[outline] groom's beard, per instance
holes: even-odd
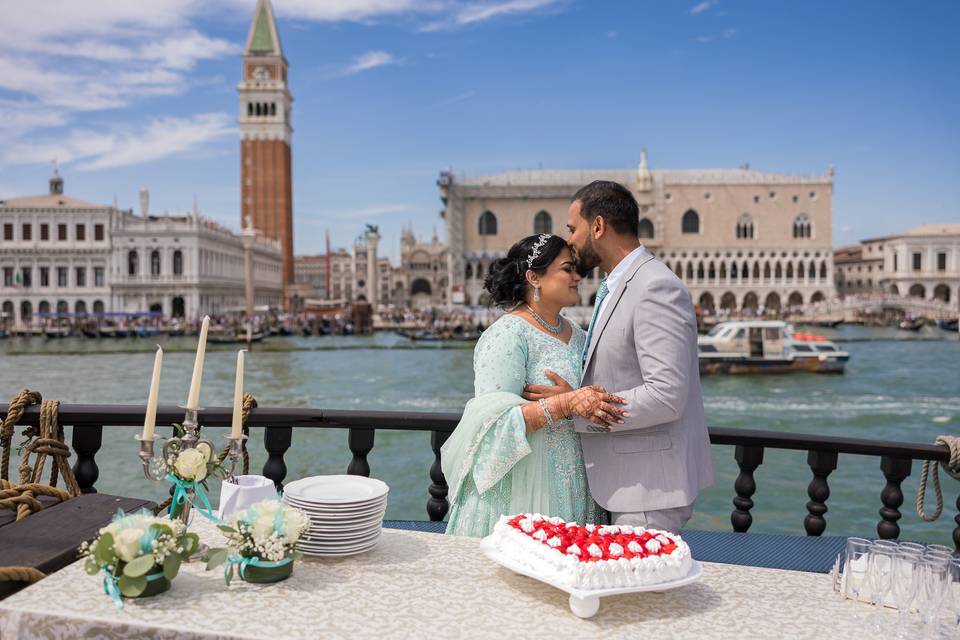
[[[577,250],[577,261],[576,269],[578,274],[583,278],[588,277],[591,273],[601,262],[600,257],[594,248],[591,238],[588,237],[582,249]]]

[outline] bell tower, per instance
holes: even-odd
[[[292,203],[291,126],[292,97],[287,86],[288,63],[283,53],[270,0],[258,0],[243,56],[243,75],[238,87],[240,112],[239,119],[241,142],[241,228],[250,219],[254,229],[264,236],[280,242],[282,254],[282,269],[285,297],[288,301],[288,289],[294,281]]]

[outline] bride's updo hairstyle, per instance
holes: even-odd
[[[534,247],[540,243],[541,234],[526,237],[513,245],[505,257],[492,262],[484,282],[484,289],[489,294],[492,305],[505,309],[511,309],[525,300],[529,287],[525,275],[528,268],[541,276],[546,272],[549,266],[568,245],[564,239],[556,235],[547,236],[546,242],[538,246],[536,255],[528,267],[528,260],[534,252]]]

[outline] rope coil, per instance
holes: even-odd
[[[917,502],[917,514],[924,522],[932,522],[938,519],[942,512],[943,506],[943,499],[939,475],[939,470],[942,466],[946,474],[956,480],[960,480],[960,437],[945,435],[939,435],[934,444],[947,446],[950,451],[950,461],[937,463],[930,460],[924,460],[918,489]],[[934,463],[933,479],[936,507],[934,513],[928,516],[925,512],[924,506],[930,463]]]

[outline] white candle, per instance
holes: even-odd
[[[205,354],[205,349],[210,320],[209,316],[205,316],[202,322],[191,383],[186,408],[193,410],[197,410],[199,406],[200,387]]]
[[[242,411],[243,389],[244,359],[245,350],[238,350],[235,380],[235,389],[232,419],[231,437],[236,438],[240,437],[242,433]]]
[[[163,355],[162,349],[159,345],[156,354],[149,392],[142,436],[143,440],[152,440],[154,436],[160,379]]]

